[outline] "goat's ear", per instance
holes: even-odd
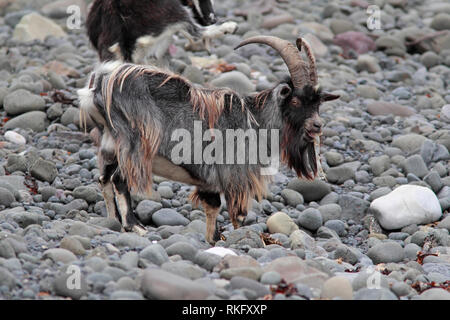
[[[340,96],[338,95],[333,94],[325,92],[321,94],[321,101],[323,102],[332,101],[340,98]]]
[[[283,100],[290,96],[292,92],[292,88],[287,84],[285,83],[281,83],[283,84],[279,84],[275,89],[275,91],[277,98]]]

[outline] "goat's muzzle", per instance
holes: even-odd
[[[315,140],[316,136],[320,136],[322,133],[323,124],[323,120],[317,115],[305,121],[305,134],[304,136],[305,140],[310,141]]]

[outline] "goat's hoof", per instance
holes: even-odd
[[[146,228],[140,225],[135,225],[131,227],[131,231],[136,233],[141,236],[143,236],[148,232]]]
[[[147,233],[147,229],[145,227],[140,224],[135,224],[131,225],[123,226],[123,230],[127,232],[132,232],[136,233],[141,236],[145,235]]]
[[[244,224],[246,219],[246,215],[238,215],[236,218],[236,225],[235,229],[242,227]]]

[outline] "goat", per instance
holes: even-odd
[[[315,60],[310,47],[304,39],[298,38],[297,47],[285,40],[269,36],[256,36],[243,41],[237,48],[252,43],[266,44],[275,49],[284,60],[291,75],[273,88],[243,96],[227,88],[210,88],[198,87],[181,76],[153,67],[114,62],[102,64],[93,71],[86,87],[79,90],[81,124],[90,118],[102,134],[98,157],[101,174],[100,179],[109,217],[119,218],[125,230],[144,233],[145,229],[133,214],[129,191],[152,192],[152,173],[169,179],[196,186],[189,198],[195,203],[201,202],[206,214],[206,240],[213,244],[219,237],[215,221],[221,205],[220,193],[224,195],[233,227],[238,228],[244,222],[251,198],[261,199],[271,176],[262,174],[263,162],[250,163],[247,156],[243,164],[197,161],[193,163],[173,161],[173,152],[176,146],[173,136],[177,129],[195,136],[195,125],[199,123],[212,132],[209,141],[219,140],[219,133],[231,129],[249,130],[254,127],[260,130],[273,130],[281,132],[277,143],[281,150],[276,150],[272,145],[267,145],[273,157],[281,156],[281,160],[296,172],[299,177],[313,179],[320,169],[315,146],[315,141],[321,133],[323,123],[319,116],[319,106],[322,102],[334,100],[340,96],[324,92],[319,88]],[[205,137],[191,141],[187,140],[188,149],[198,143],[205,149]],[[301,58],[300,51],[303,47],[309,63]],[[258,151],[264,145],[256,145]],[[216,149],[215,156],[222,151]],[[234,136],[228,142],[234,142]]]
[[[173,35],[178,32],[183,33],[193,45],[195,38],[202,38],[205,47],[209,52],[212,39],[220,37],[227,33],[234,33],[237,28],[236,22],[228,22],[218,25],[213,25],[216,21],[213,6],[213,0],[95,0],[89,12],[86,23],[87,31],[90,41],[98,52],[101,61],[114,60],[121,60],[127,62],[139,62],[146,61],[147,54],[159,63],[166,53],[171,43]],[[146,52],[151,47],[150,53]]]

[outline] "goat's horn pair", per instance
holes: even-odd
[[[286,64],[290,73],[293,85],[297,88],[301,88],[308,83],[314,86],[317,84],[317,75],[315,59],[310,46],[304,39],[298,38],[296,42],[297,47],[288,41],[272,36],[254,36],[256,37],[251,37],[241,42],[235,49],[237,49],[245,45],[252,43],[262,43],[270,46],[278,52]],[[302,46],[304,49],[309,61],[309,68],[301,58],[300,53]]]

